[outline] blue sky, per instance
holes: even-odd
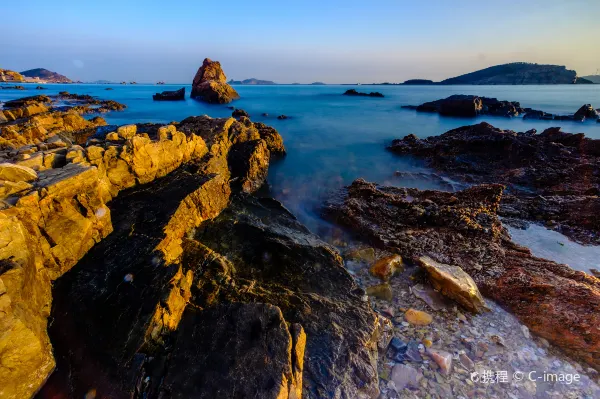
[[[273,80],[280,83],[323,81],[330,83],[400,82],[410,78],[442,79],[500,63],[522,61],[565,65],[583,75],[594,73],[600,66],[600,0],[503,1],[499,2],[458,0],[398,1],[226,1],[65,1],[29,0],[26,7],[21,3],[12,1],[2,5],[0,68],[19,70],[42,67],[85,81],[101,79],[152,82],[159,80],[178,83],[189,82],[205,56],[222,62],[227,77],[236,79],[255,78]]]

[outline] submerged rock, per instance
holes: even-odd
[[[437,262],[427,256],[418,258],[418,263],[428,274],[430,280],[436,290],[457,302],[474,313],[478,313],[487,309],[484,301],[475,283],[470,276],[466,273],[458,266],[448,265]]]
[[[406,388],[415,388],[419,387],[419,383],[423,376],[422,372],[418,370],[411,366],[402,364],[397,364],[392,368],[391,379],[394,383],[396,389],[400,391]]]
[[[192,84],[192,88],[191,97],[210,103],[214,103],[223,104],[239,98],[238,93],[228,84],[224,73],[219,62],[206,58],[196,74]]]
[[[511,242],[497,215],[504,187],[500,185],[480,185],[455,193],[404,188],[382,187],[358,179],[349,187],[344,198],[327,204],[325,212],[334,220],[360,233],[373,245],[394,251],[406,259],[417,260],[425,255],[440,263],[459,265],[475,282],[482,293],[503,305],[512,312],[534,333],[552,342],[569,354],[596,368],[600,368],[600,330],[593,327],[600,324],[600,280],[594,277],[554,262],[532,256],[530,251]]]
[[[156,101],[180,101],[185,100],[185,88],[183,88],[173,91],[164,91],[161,93],[157,93],[153,95],[153,100]]]
[[[406,311],[404,315],[405,319],[410,323],[416,325],[426,325],[430,324],[433,320],[432,316],[426,312],[410,308]]]
[[[369,270],[372,275],[381,279],[385,281],[389,280],[393,275],[404,270],[404,266],[403,264],[402,257],[398,255],[391,255],[378,260],[371,266]]]

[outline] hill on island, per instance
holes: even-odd
[[[23,76],[17,72],[5,69],[0,69],[0,82],[22,82],[25,80]]]
[[[228,82],[228,84],[249,85],[275,85],[276,83],[272,81],[266,80],[262,80],[254,78],[249,78],[251,79],[246,79],[241,81],[237,81],[232,79]]]
[[[565,66],[553,65],[548,65],[520,62],[498,65],[444,80],[439,84],[450,85],[462,84],[477,85],[517,85],[540,84],[562,84],[585,83],[592,83],[577,76],[576,70],[568,70]]]
[[[590,75],[581,77],[583,79],[591,81],[591,82],[596,84],[600,84],[600,75]]]
[[[42,80],[46,81],[50,83],[73,83],[70,79],[63,75],[48,70],[43,68],[37,68],[21,72],[21,74],[27,77],[34,78],[38,78]]]

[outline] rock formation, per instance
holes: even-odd
[[[587,138],[582,134],[563,133],[559,128],[550,128],[539,134],[534,130],[522,133],[498,129],[484,122],[479,124],[457,128],[440,135],[421,140],[413,135],[393,141],[389,149],[397,154],[409,154],[426,159],[429,166],[466,183],[501,183],[508,186],[508,191],[501,204],[500,214],[507,217],[544,222],[551,227],[572,238],[585,243],[600,243],[600,223],[596,216],[600,211],[600,201],[598,197],[600,190],[600,141]]]
[[[21,82],[25,81],[25,79],[22,75],[17,72],[5,69],[0,69],[0,82]]]
[[[175,91],[164,91],[161,93],[157,93],[153,95],[153,100],[156,101],[176,101],[185,100],[185,88],[182,88]]]
[[[495,98],[482,97],[471,95],[453,95],[447,98],[424,103],[418,106],[404,106],[401,108],[412,109],[421,112],[427,112],[438,113],[441,115],[448,116],[473,117],[479,115],[511,116],[517,116],[525,111],[518,102],[500,101]]]
[[[199,99],[209,103],[214,103],[223,104],[239,98],[238,93],[230,86],[227,83],[226,77],[218,61],[212,61],[206,58],[196,74],[192,84],[192,88],[191,97]]]
[[[359,179],[349,186],[343,197],[328,204],[324,210],[334,220],[359,233],[373,245],[392,251],[402,256],[405,260],[458,266],[471,276],[483,294],[505,306],[535,333],[560,347],[566,352],[600,370],[600,310],[600,279],[572,269],[567,266],[532,256],[529,250],[513,243],[499,220],[497,213],[504,187],[500,185],[481,185],[457,192],[423,191],[405,188],[380,187]]]
[[[352,96],[374,97],[384,98],[384,95],[378,92],[371,92],[369,93],[359,92],[354,89],[350,89],[343,93],[343,95]]]
[[[42,388],[41,396],[166,397],[206,397],[242,395],[267,398],[374,397],[378,391],[376,361],[379,320],[346,270],[337,251],[314,236],[275,200],[247,197],[264,183],[270,160],[286,154],[281,137],[272,127],[243,118],[191,117],[171,125],[146,124],[96,127],[71,110],[51,108],[51,99],[44,97],[15,100],[9,108],[16,119],[0,125],[5,163],[0,165],[3,208],[0,212],[0,294],[0,396],[10,398],[32,397],[58,364],[57,370]],[[86,137],[78,146],[66,137],[80,137],[80,122]],[[22,134],[33,125],[37,134]],[[34,121],[43,114],[47,124]]]

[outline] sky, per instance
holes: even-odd
[[[565,65],[582,76],[595,73],[600,66],[600,0],[507,0],[499,2],[462,0],[394,1],[361,0],[248,1],[110,0],[99,1],[27,0],[27,7],[21,2],[12,1],[2,5],[0,68],[20,71],[41,67],[63,74],[74,80],[91,81],[97,80],[183,83],[190,82],[205,57],[220,61],[228,78],[236,79],[257,78],[283,83],[320,81],[330,83],[400,82],[413,78],[440,80],[494,65],[519,61]]]

